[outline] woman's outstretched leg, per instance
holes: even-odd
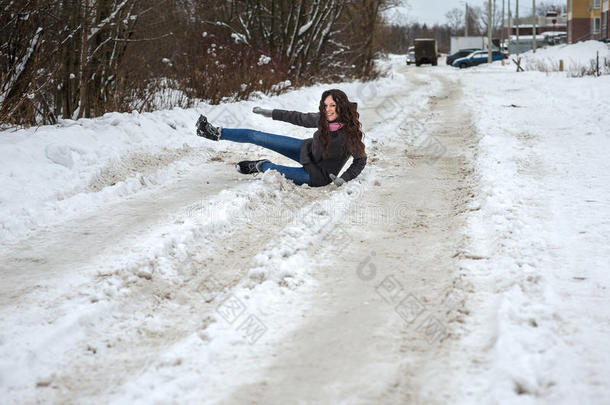
[[[220,140],[225,140],[242,143],[248,143],[260,146],[272,150],[300,163],[300,152],[302,140],[295,138],[267,133],[249,129],[235,129],[223,128],[221,131]]]
[[[302,140],[294,138],[247,129],[232,129],[215,127],[208,122],[206,117],[201,115],[198,120],[196,125],[197,129],[197,135],[215,141],[222,139],[237,142],[254,144],[272,150],[300,163],[300,151]]]
[[[197,135],[216,141],[220,139],[243,143],[251,143],[272,150],[300,163],[300,152],[302,140],[294,138],[245,129],[222,129],[211,125],[205,116],[201,115],[197,123]],[[255,161],[242,161],[237,164],[238,171],[245,174],[249,174],[271,170],[276,170],[298,185],[306,184],[310,184],[310,177],[306,170],[302,167],[291,167],[278,165],[274,164],[267,160],[259,160]]]

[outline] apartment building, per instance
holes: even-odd
[[[568,28],[568,43],[573,43],[586,40],[598,40],[602,38],[602,0],[567,0]],[[604,0],[603,3],[607,6],[608,0]],[[606,23],[606,31],[608,29]]]
[[[602,4],[601,21],[601,36],[607,43],[610,39],[610,35],[609,6],[610,0],[603,0]]]
[[[560,15],[555,11],[551,11],[545,17],[539,16],[535,18],[536,28],[536,33],[541,34],[545,32],[549,32],[566,33],[567,29],[567,20],[565,15]],[[530,16],[526,17],[522,17],[518,19],[514,18],[510,20],[506,19],[504,23],[504,31],[509,35],[516,35],[517,27],[518,25],[520,35],[533,35],[533,28],[534,18]]]

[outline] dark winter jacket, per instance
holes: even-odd
[[[288,122],[292,124],[310,128],[318,128],[313,137],[303,141],[300,153],[300,162],[308,173],[310,177],[310,185],[315,187],[328,185],[332,181],[329,175],[332,174],[336,176],[341,170],[351,155],[348,148],[348,135],[344,129],[340,129],[331,133],[327,156],[322,158],[322,147],[319,140],[320,130],[318,127],[319,121],[319,113],[304,113],[293,111],[274,109],[272,113],[272,119]],[[353,161],[349,168],[344,172],[341,178],[347,182],[358,176],[365,166],[367,159],[366,153],[361,156],[353,156]]]

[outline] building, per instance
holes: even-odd
[[[610,41],[610,22],[608,16],[610,13],[608,10],[608,3],[610,3],[610,0],[604,0],[602,3],[602,39],[606,39],[606,42]]]
[[[555,11],[549,11],[545,17],[536,17],[535,19],[537,35],[547,32],[566,33],[567,29],[567,17],[564,15],[560,15]],[[528,17],[523,17],[518,19],[514,18],[510,21],[506,18],[504,25],[504,29],[508,36],[515,35],[517,34],[517,26],[519,29],[519,35],[532,36],[533,32],[534,18],[530,16]]]
[[[536,43],[538,47],[561,44],[566,42],[567,30],[567,15],[554,11],[550,11],[544,16],[531,16],[506,19],[504,23],[504,35],[507,40],[506,45],[510,54],[527,52],[532,49],[534,39],[533,32],[535,23],[536,29]],[[517,41],[517,33],[519,36],[519,41]]]
[[[597,40],[602,39],[602,25],[601,18],[602,0],[567,0],[568,26],[568,43],[573,43],[588,40]],[[606,0],[603,2],[607,5],[608,1]],[[607,23],[606,25],[606,33],[607,31]]]

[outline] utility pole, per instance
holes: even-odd
[[[517,61],[519,58],[519,18],[519,0],[517,0],[517,9],[516,13],[515,18],[517,21]]]
[[[465,37],[468,37],[469,33],[468,34],[469,22],[469,10],[468,3],[465,3],[466,10],[465,11]]]
[[[533,1],[533,12],[532,10],[533,16],[533,34],[532,45],[533,53],[537,52],[536,51],[537,40],[536,39],[537,35],[536,34],[536,4],[535,0],[531,0]]]
[[[493,39],[494,34],[495,36],[495,31],[497,22],[495,19],[497,14],[496,11],[497,10],[496,5],[496,0],[493,0],[492,11],[492,15],[491,19],[492,25],[492,41]]]
[[[510,39],[512,35],[512,17],[511,0],[508,0],[508,30],[509,46],[511,41]],[[510,47],[509,49],[509,54],[510,52]]]
[[[501,31],[501,49],[499,50],[503,51],[502,46],[506,45],[505,44],[505,0],[502,0],[502,6]]]
[[[491,48],[492,42],[492,5],[491,0],[488,0],[488,63],[492,63],[492,46]]]

